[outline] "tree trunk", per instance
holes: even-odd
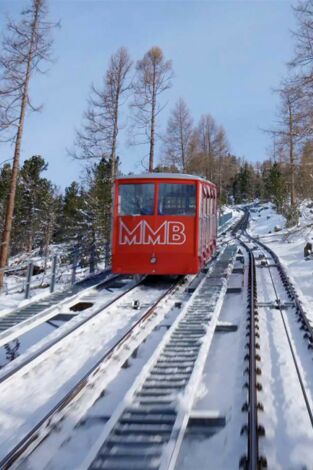
[[[111,213],[109,227],[109,234],[110,238],[109,242],[111,249],[111,253],[112,255],[113,248],[112,244],[113,240],[113,230],[114,212],[115,192],[114,187],[114,183],[116,175],[116,146],[118,130],[119,105],[120,89],[118,86],[115,99],[114,120],[113,135],[112,139],[111,158]]]
[[[6,212],[5,222],[2,236],[2,240],[0,250],[0,289],[3,289],[4,273],[4,268],[7,264],[8,260],[11,235],[16,192],[17,180],[18,176],[21,147],[21,143],[23,132],[26,109],[27,108],[29,84],[31,73],[31,67],[33,55],[33,49],[38,22],[38,17],[39,3],[35,12],[34,22],[33,26],[27,63],[23,94],[22,96],[20,114],[18,128],[15,142],[15,146],[11,179]]]
[[[184,141],[183,134],[182,123],[180,126],[180,137],[181,155],[181,160],[183,172],[185,172],[185,165],[186,167],[185,158],[185,154]]]
[[[221,155],[218,156],[219,160],[219,162],[218,169],[219,167],[218,184],[218,194],[219,202],[221,205],[222,188],[222,168]]]
[[[150,140],[149,166],[149,171],[153,173],[154,165],[154,156],[155,134],[155,121],[156,99],[156,91],[155,76],[156,72],[154,64],[153,79],[153,89],[152,98],[151,119]]]
[[[290,198],[291,206],[294,207],[295,205],[295,174],[294,153],[293,131],[293,116],[291,106],[291,104],[288,104],[289,118],[289,157],[291,172],[290,170],[291,185]]]

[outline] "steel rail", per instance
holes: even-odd
[[[256,278],[255,259],[253,253],[249,252],[249,277],[250,289],[249,293],[250,301],[250,334],[249,381],[249,417],[248,421],[249,431],[248,460],[248,469],[251,470],[258,468],[259,458],[258,435],[258,424],[257,401],[257,391],[256,368],[256,338],[255,321],[256,299]]]
[[[258,413],[257,385],[256,340],[256,327],[255,322],[257,293],[256,288],[256,274],[255,259],[253,253],[245,243],[241,239],[240,241],[241,245],[245,248],[249,256],[248,279],[248,298],[249,320],[249,361],[248,400],[248,405],[247,409],[248,413],[248,425],[247,429],[248,437],[247,456],[244,460],[244,467],[248,470],[255,470],[260,467],[259,448],[259,436]],[[244,223],[247,223],[248,220],[246,216]]]
[[[10,468],[12,464],[16,461],[39,436],[40,430],[45,424],[48,427],[54,415],[66,406],[85,388],[91,375],[95,375],[99,370],[104,361],[106,361],[131,337],[135,329],[142,323],[148,320],[153,314],[158,304],[168,295],[174,290],[181,280],[181,276],[177,281],[168,288],[149,308],[140,319],[138,319],[116,344],[109,348],[95,364],[84,375],[65,395],[50,411],[30,430],[0,462],[0,466],[1,470],[5,470]],[[45,437],[46,436],[41,436],[41,440],[36,443],[35,449]]]
[[[248,344],[249,348],[248,387],[248,402],[247,406],[248,416],[248,426],[246,428],[248,436],[247,455],[240,462],[240,466],[243,465],[246,470],[255,470],[260,468],[259,443],[258,405],[257,390],[257,365],[256,342],[256,332],[255,317],[257,312],[256,305],[257,294],[256,279],[256,271],[254,254],[244,242],[237,236],[240,230],[242,234],[246,230],[249,220],[249,211],[244,209],[244,215],[238,222],[231,232],[234,237],[238,238],[240,243],[248,253],[249,260],[248,271],[248,297],[249,325],[249,339]]]

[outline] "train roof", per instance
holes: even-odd
[[[119,176],[115,179],[117,180],[134,179],[174,179],[195,180],[200,181],[211,184],[214,184],[209,181],[203,178],[196,175],[185,174],[177,173],[148,173],[144,174],[132,175],[123,176]]]

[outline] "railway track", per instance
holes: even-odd
[[[41,346],[36,348],[33,352],[24,354],[8,364],[0,370],[0,384],[7,380],[19,371],[39,358],[50,349],[58,345],[62,340],[66,338],[79,328],[90,322],[98,315],[110,307],[116,302],[127,294],[132,291],[144,281],[142,279],[136,282],[130,282],[130,285],[115,295],[112,299],[108,300],[98,301],[98,306],[88,316],[80,318],[76,322],[68,323],[65,328],[60,329],[57,335],[55,335],[49,340],[41,342]],[[92,307],[94,304],[94,296],[92,298],[90,288],[85,295],[80,294],[79,298],[75,297],[70,303],[75,309],[75,306],[84,303]],[[115,276],[95,286],[96,290],[108,288],[109,289],[114,287],[118,281],[122,280],[124,276]]]
[[[80,310],[76,305],[88,300],[91,307],[95,301],[95,297],[99,297],[100,292],[111,288],[127,279],[127,276],[115,275],[108,276],[106,272],[104,279],[98,276],[94,279],[90,279],[89,282],[85,281],[78,285],[67,291],[53,294],[46,299],[33,303],[0,317],[0,347],[15,339],[46,322],[52,319],[63,312],[74,313]],[[104,299],[103,305],[108,301]]]
[[[246,452],[239,462],[240,467],[250,470],[291,466],[294,441],[273,420],[275,415],[286,420],[286,428],[294,426],[296,433],[306,413],[306,430],[309,435],[313,430],[313,381],[309,379],[313,345],[313,331],[295,290],[277,256],[259,240],[250,236],[246,231],[250,215],[246,210],[242,218],[232,229],[232,236],[237,239],[248,260],[248,305],[246,325],[247,336],[246,373],[246,400],[241,410],[247,414],[247,422],[240,431],[247,436]],[[209,350],[226,289],[227,279],[238,245],[228,245],[209,272],[204,274],[198,287],[190,287],[191,297],[167,332],[120,404],[102,425],[103,429],[80,468],[84,469],[149,470],[174,470],[182,443],[189,425],[194,399]],[[67,407],[89,387],[93,377],[102,375],[105,363],[109,363],[117,351],[129,348],[128,355],[142,343],[134,344],[133,339],[153,317],[160,300],[158,300],[147,311],[103,356],[47,414],[25,436],[0,462],[0,468],[23,467],[24,460],[49,434],[66,414]],[[284,388],[284,376],[274,377],[275,387],[269,381],[275,361],[268,351],[275,355],[278,365],[286,363],[288,371],[293,367],[292,385],[297,381],[299,408],[290,405],[291,411],[288,418],[288,409],[274,407],[283,400],[287,404],[290,397]],[[275,433],[280,432],[286,449],[286,457],[278,453]],[[302,462],[303,468],[312,461],[304,451]],[[295,425],[287,419],[300,416]],[[164,298],[171,293],[170,289],[160,298]],[[276,328],[275,334],[270,332],[273,324]],[[294,413],[297,408],[300,414]],[[150,334],[151,330],[141,340]]]
[[[191,297],[173,325],[165,335],[153,356],[158,355],[155,365],[152,357],[143,372],[145,379],[139,377],[132,388],[135,401],[130,404],[128,395],[104,428],[107,430],[112,428],[113,421],[118,422],[117,413],[121,419],[122,430],[120,435],[127,439],[130,435],[129,441],[119,447],[124,463],[129,458],[133,465],[136,460],[134,449],[140,450],[135,443],[140,438],[140,428],[143,432],[144,460],[146,466],[140,468],[150,469],[150,457],[154,461],[156,448],[149,444],[155,435],[160,436],[164,447],[163,461],[170,450],[172,465],[175,460],[186,426],[187,414],[184,406],[175,407],[180,401],[179,397],[191,391],[201,376],[201,366],[207,353],[210,342],[210,338],[214,331],[226,285],[225,277],[237,249],[229,246],[212,268],[212,272],[200,274],[199,285],[189,287]],[[117,349],[123,349],[123,344],[129,348],[129,340],[153,315],[154,306],[129,332],[116,344],[88,374],[35,427],[0,462],[0,468],[10,468],[15,461],[17,466],[24,461],[25,456],[33,450],[51,430],[51,424],[56,422],[56,416],[62,409],[64,414],[68,404],[78,395],[82,394],[88,385],[89,378],[97,373],[101,374],[103,363],[113,356]],[[125,450],[131,454],[125,459]],[[119,458],[113,456],[116,465]],[[129,417],[130,429],[126,422]],[[169,425],[173,433],[168,433]]]
[[[0,341],[3,345],[3,338],[7,339],[8,331],[13,329],[22,323],[29,322],[37,318],[47,318],[53,315],[54,308],[67,302],[72,302],[81,295],[83,290],[87,291],[89,289],[99,289],[109,283],[114,279],[118,279],[116,275],[110,275],[110,270],[104,270],[103,272],[78,282],[69,288],[59,292],[56,292],[38,301],[31,302],[25,306],[4,314],[0,312]]]
[[[240,461],[240,466],[248,470],[279,466],[283,468],[291,464],[293,455],[296,451],[295,434],[304,441],[308,440],[313,444],[313,404],[312,400],[313,382],[310,378],[312,356],[309,350],[313,348],[313,332],[312,327],[302,307],[292,284],[275,253],[261,242],[247,234],[245,230],[248,222],[248,212],[241,226],[240,243],[249,255],[249,309],[247,318],[248,352],[245,359],[248,363],[247,401],[242,410],[248,413],[248,421],[241,431],[247,434],[247,451]],[[285,451],[281,452],[274,443],[275,429],[284,445]],[[298,458],[304,467],[313,460],[303,452],[303,456]],[[302,427],[293,421],[297,415],[304,423]],[[295,405],[295,397],[290,391],[290,387],[298,398]],[[285,377],[286,374],[289,379],[289,384]],[[282,366],[276,365],[279,360]],[[286,404],[285,410],[282,402]],[[266,439],[261,438],[266,435]]]
[[[132,337],[136,335],[141,328],[154,316],[156,307],[160,304],[161,301],[169,297],[180,281],[180,280],[170,284],[170,285],[149,307],[116,342],[113,346],[107,348],[102,355],[97,361],[52,408],[22,437],[0,461],[0,469],[10,468],[13,463],[23,454],[28,451],[33,450],[49,433],[55,424],[55,420],[58,421],[61,417],[55,418],[60,412],[80,394],[87,388],[91,379],[94,380],[95,376],[102,371],[103,365],[107,362],[119,351],[128,344]]]
[[[159,346],[125,398],[108,422],[86,461],[82,463],[82,468],[97,469],[110,469],[129,470],[173,469],[185,434],[194,397],[196,392],[218,319],[227,283],[225,278],[229,273],[237,248],[232,246],[227,247],[209,274],[204,279],[174,323],[164,337]]]

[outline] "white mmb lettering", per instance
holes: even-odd
[[[131,230],[120,218],[119,231],[119,244],[131,246],[132,245],[183,245],[186,241],[185,226],[182,222],[168,221],[164,221],[160,226],[155,229],[152,228],[146,220],[142,220]]]

